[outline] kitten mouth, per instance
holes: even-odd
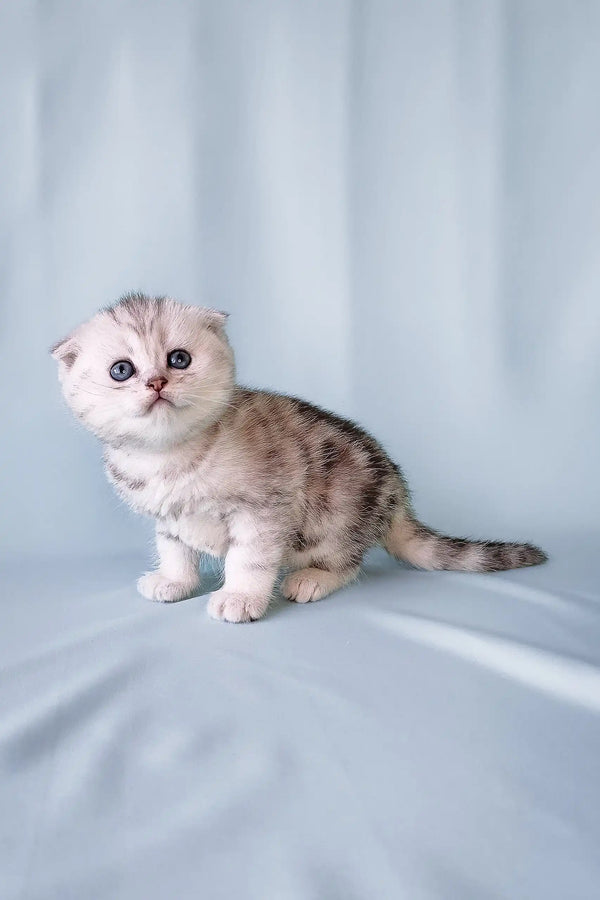
[[[175,408],[175,404],[170,400],[162,395],[158,395],[155,399],[154,398],[144,412],[148,413],[157,408],[171,407]]]

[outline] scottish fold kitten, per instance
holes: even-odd
[[[159,568],[140,577],[137,588],[147,598],[169,603],[197,592],[199,554],[206,553],[225,558],[225,585],[211,596],[207,609],[214,617],[231,622],[255,621],[265,614],[280,568],[288,569],[281,590],[288,599],[302,603],[319,599],[356,578],[364,552],[371,546],[381,544],[390,554],[422,568],[486,572],[536,565],[547,558],[541,550],[529,544],[472,541],[443,536],[416,520],[403,474],[373,437],[351,422],[296,398],[243,388],[235,383],[234,357],[225,333],[226,315],[213,310],[183,305],[170,299],[131,294],[102,311],[53,347],[63,393],[73,412],[103,443],[106,474],[120,495],[134,510],[155,518]]]

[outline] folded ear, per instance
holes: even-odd
[[[51,347],[50,352],[54,359],[63,364],[69,369],[73,366],[79,354],[80,350],[72,335],[70,335],[59,341]]]
[[[223,330],[226,324],[229,314],[212,308],[201,307],[203,308],[196,308],[206,326],[211,329],[217,331]]]

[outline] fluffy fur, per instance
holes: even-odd
[[[290,570],[281,586],[285,596],[300,603],[319,599],[357,577],[364,551],[379,543],[393,555],[422,568],[486,572],[539,564],[547,558],[541,550],[529,544],[470,541],[441,535],[416,520],[402,473],[375,439],[353,423],[298,399],[236,386],[233,355],[224,330],[226,316],[216,311],[183,305],[169,299],[132,294],[96,315],[53,348],[64,396],[76,416],[104,443],[106,474],[120,495],[134,510],[155,518],[159,569],[140,578],[138,588],[145,597],[166,602],[179,600],[197,591],[199,553],[225,557],[225,585],[210,597],[209,610],[214,617],[237,623],[264,616],[280,567]],[[109,370],[118,359],[131,362],[136,372],[124,382],[113,381]],[[173,350],[186,350],[192,357],[188,369],[170,368],[167,359]]]

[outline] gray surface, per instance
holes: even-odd
[[[320,900],[509,898],[513,900],[597,900],[600,884],[600,594],[596,546],[591,541],[586,550],[553,545],[557,561],[541,569],[496,576],[420,573],[374,558],[363,582],[319,603],[299,606],[278,601],[265,620],[246,626],[223,625],[207,618],[204,596],[167,607],[142,600],[132,586],[141,561],[132,559],[81,564],[74,569],[11,570],[1,586],[7,597],[1,633],[0,719],[0,896],[5,900],[149,900],[178,897]]]
[[[195,897],[312,900],[389,898],[579,900],[598,897],[600,571],[598,565],[600,394],[600,104],[600,3],[545,0],[443,2],[303,0],[7,2],[0,4],[0,348],[2,358],[0,496],[2,622],[0,666],[0,894],[2,900]],[[420,574],[376,562],[373,577],[317,605],[281,607],[250,628],[209,623],[202,598],[167,608],[143,602],[132,585],[147,561],[150,526],[126,512],[105,482],[96,443],[73,423],[61,403],[48,345],[109,300],[135,287],[227,309],[242,381],[295,393],[358,419],[377,434],[407,471],[423,519],[450,532],[538,541],[553,554],[547,568],[495,577]]]

